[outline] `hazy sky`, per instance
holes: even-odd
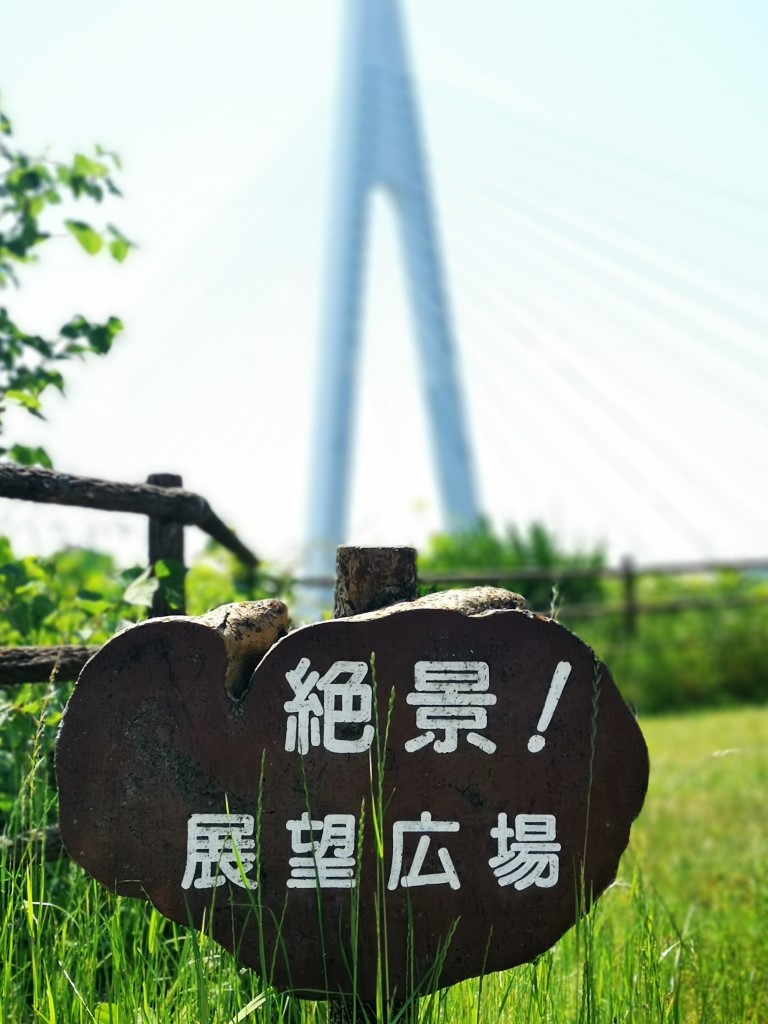
[[[545,519],[568,544],[606,543],[611,559],[631,552],[641,561],[766,554],[768,327],[768,6],[761,0],[551,0],[547,3],[412,0],[403,4],[417,77],[482,505],[497,525]],[[82,217],[117,223],[140,247],[122,267],[86,257],[65,240],[50,243],[19,293],[2,298],[28,327],[52,331],[74,313],[122,316],[128,329],[111,356],[71,370],[67,400],[49,399],[46,425],[9,418],[13,439],[45,444],[61,471],[139,481],[154,471],[178,472],[263,555],[297,560],[303,539],[321,309],[344,4],[336,0],[39,1],[0,12],[0,89],[20,146],[65,155],[100,143],[121,153],[123,200]],[[418,544],[441,524],[395,226],[387,201],[377,196],[365,320],[350,541]],[[144,557],[143,521],[0,502],[0,524],[23,551],[74,541],[118,548],[127,560]]]

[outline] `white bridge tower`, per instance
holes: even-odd
[[[455,355],[418,117],[413,78],[410,73],[397,0],[347,0],[347,33],[339,131],[324,324],[314,434],[304,572],[308,576],[333,576],[336,546],[346,540],[353,414],[357,378],[361,301],[371,193],[379,186],[390,195],[398,215],[420,359],[422,383],[431,427],[431,438],[446,528],[465,531],[478,523],[478,509],[458,380]]]

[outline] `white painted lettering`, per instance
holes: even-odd
[[[491,829],[491,836],[497,839],[498,853],[488,861],[501,887],[512,884],[517,890],[524,890],[532,885],[543,888],[550,888],[557,884],[559,876],[559,853],[562,844],[554,842],[556,835],[556,820],[553,814],[520,814],[515,817],[514,829],[508,826],[506,813],[498,813],[498,826]]]
[[[310,663],[308,658],[302,658],[294,669],[285,674],[294,696],[283,704],[288,715],[286,731],[285,748],[288,752],[308,753],[311,747],[321,745],[331,753],[360,753],[370,749],[375,729],[371,723],[372,711],[372,686],[363,682],[369,668],[366,662],[336,661],[322,677],[317,671],[309,671]],[[318,693],[323,695],[322,703]]]
[[[228,881],[246,889],[250,881],[247,876],[254,863],[254,817],[248,814],[192,814],[188,821],[187,853],[186,866],[181,885],[185,890],[193,886],[198,889],[219,887]]]
[[[430,812],[422,812],[419,821],[396,821],[393,827],[393,839],[392,862],[388,885],[389,890],[393,890],[401,886],[405,888],[428,885],[448,884],[454,890],[460,888],[460,882],[448,850],[444,847],[439,848],[437,852],[443,871],[421,874],[432,834],[459,831],[460,826],[458,821],[433,821]],[[404,837],[406,833],[421,834],[409,871],[403,875]]]
[[[412,753],[432,743],[435,753],[451,753],[457,750],[459,730],[465,731],[467,741],[490,755],[496,750],[496,744],[478,732],[487,726],[487,707],[496,704],[496,696],[487,692],[489,685],[489,666],[484,662],[446,661],[421,661],[416,663],[414,675],[415,690],[407,695],[406,702],[417,707],[416,725],[423,733],[405,742],[405,749]]]
[[[289,861],[291,873],[285,885],[290,888],[322,888],[353,889],[357,883],[354,876],[355,854],[355,817],[351,814],[330,814],[321,819],[310,819],[309,814],[305,811],[300,818],[287,821],[285,826],[291,834],[291,847],[294,854]]]

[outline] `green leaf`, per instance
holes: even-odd
[[[75,155],[72,167],[74,174],[86,177],[93,177],[102,178],[107,176],[109,169],[106,164],[93,160],[82,154],[79,153]]]
[[[14,177],[15,184],[22,190],[27,191],[33,191],[42,185],[43,179],[37,167],[32,167],[17,173]]]
[[[128,585],[123,595],[123,599],[126,603],[143,607],[150,607],[153,597],[159,586],[159,582],[157,578],[150,576],[151,569],[147,568]]]
[[[35,414],[39,413],[41,406],[39,399],[35,396],[27,392],[15,390],[9,390],[5,392],[4,397],[13,401],[27,409]]]
[[[45,618],[58,608],[55,602],[46,594],[38,593],[32,598],[30,612],[34,628],[39,628]]]
[[[12,128],[11,123],[6,114],[0,113],[0,134],[8,135],[12,135]]]
[[[107,232],[112,236],[112,240],[109,244],[110,251],[114,259],[119,262],[123,262],[127,256],[131,248],[135,247],[133,243],[128,240],[118,228],[111,224],[107,224]]]
[[[97,1003],[94,1009],[93,1018],[95,1024],[123,1024],[124,1016],[118,1003]]]
[[[113,258],[118,262],[123,262],[126,258],[131,248],[131,244],[127,239],[121,238],[117,238],[109,243],[109,250]]]
[[[110,350],[116,336],[124,330],[123,323],[118,317],[110,316],[105,324],[93,324],[81,315],[76,315],[66,324],[61,327],[60,332],[63,337],[73,340],[85,338],[88,342],[88,350],[98,354],[105,354]],[[67,354],[85,351],[78,346],[67,346]]]
[[[170,559],[162,559],[155,562],[155,573],[159,586],[159,590],[171,609],[180,609],[184,607],[185,601],[185,585],[186,569],[181,563]]]
[[[59,333],[65,338],[74,339],[83,337],[89,326],[88,321],[81,315],[79,314],[72,317],[68,323],[62,326]]]
[[[111,349],[114,339],[123,329],[123,324],[117,317],[110,317],[105,325],[90,325],[85,333],[89,341],[91,350],[99,354],[105,354]]]
[[[102,236],[89,225],[84,222],[67,219],[64,224],[74,236],[85,251],[92,255],[94,255],[100,251],[104,243]]]
[[[88,591],[81,591],[77,596],[77,607],[89,616],[101,616],[111,608],[112,604],[110,601],[102,599],[100,595],[95,595]]]
[[[78,357],[83,355],[90,350],[85,346],[75,343],[71,343],[64,348],[63,357],[68,358],[74,356]]]
[[[40,466],[46,468],[52,469],[53,465],[51,460],[46,451],[41,447],[34,448],[16,444],[12,446],[8,453],[10,458],[18,464],[25,466]]]
[[[114,166],[118,169],[122,169],[122,164],[118,154],[105,148],[98,143],[95,147],[96,156],[106,157],[112,160]]]

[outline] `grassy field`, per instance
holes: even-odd
[[[760,707],[644,719],[641,723],[651,754],[651,782],[646,805],[635,827],[616,882],[604,895],[593,912],[535,964],[445,990],[420,1003],[421,1021],[526,1024],[600,1024],[676,1022],[710,1024],[766,1024],[768,1009],[768,708]],[[43,1022],[73,1024],[204,1024],[247,1021],[325,1021],[323,1005],[291,1001],[262,991],[258,980],[212,943],[165,921],[147,905],[110,896],[72,864],[45,865],[30,852],[15,868],[0,860],[0,1023]],[[42,821],[52,795],[45,789],[41,759],[33,758],[16,820]]]

